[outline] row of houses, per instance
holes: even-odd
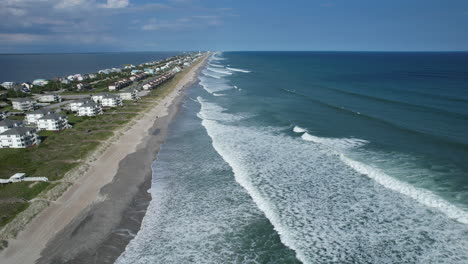
[[[143,84],[142,88],[145,90],[153,89],[167,80],[173,77],[174,75],[173,71],[168,73],[164,74],[159,77],[144,84]]]
[[[95,116],[103,113],[102,107],[107,107],[111,108],[121,106],[123,105],[123,100],[134,100],[138,99],[137,91],[133,89],[129,89],[116,94],[108,94],[104,93],[92,95],[91,99],[85,99],[74,101],[69,104],[69,108],[72,112],[76,112],[77,116]]]
[[[15,98],[11,99],[13,109],[21,111],[30,111],[35,109],[37,104],[37,100],[28,97],[25,97],[21,98]],[[38,100],[39,102],[48,103],[57,103],[62,101],[62,99],[60,95],[52,93],[48,94],[43,94],[38,96]]]
[[[133,82],[129,79],[126,78],[119,80],[108,86],[109,91],[119,90],[130,85]]]

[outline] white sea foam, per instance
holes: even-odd
[[[233,87],[226,83],[224,80],[220,79],[215,79],[207,77],[201,76],[199,76],[200,84],[206,91],[212,94],[215,93],[228,90],[233,89]]]
[[[232,120],[230,115],[220,115],[215,118],[206,118],[206,113],[219,112],[225,113],[226,109],[214,106],[212,102],[201,100],[201,116],[203,125],[212,139],[214,148],[232,168],[237,182],[246,189],[254,201],[270,220],[284,244],[295,250],[299,259],[305,263],[343,263],[354,262],[363,263],[408,262],[425,259],[424,262],[455,263],[463,263],[462,259],[468,256],[462,249],[468,245],[464,232],[468,231],[465,225],[452,221],[436,211],[428,212],[428,208],[401,194],[362,176],[364,172],[350,166],[343,158],[343,153],[368,143],[358,139],[344,139],[322,138],[307,134],[304,140],[284,135],[268,128],[254,127],[244,127],[236,121],[232,125],[224,120]],[[440,250],[448,253],[442,256]]]
[[[302,136],[302,140],[323,144],[329,147],[339,150],[344,150],[353,148],[360,147],[368,143],[368,141],[360,139],[350,138],[331,138],[319,137],[312,135],[308,133],[304,133]]]
[[[212,93],[213,96],[226,96],[226,94]]]
[[[232,72],[224,70],[216,69],[209,67],[207,69],[213,72],[214,72],[225,75],[232,75]]]
[[[358,172],[363,174],[374,180],[378,183],[387,188],[398,192],[410,197],[425,205],[436,209],[442,212],[450,218],[464,224],[468,224],[468,212],[454,205],[453,205],[429,191],[415,187],[389,176],[382,171],[378,169],[358,161],[353,160],[347,157],[343,153],[339,156],[343,162]]]
[[[218,79],[222,79],[222,76],[221,76],[214,74],[209,73],[205,70],[203,70],[202,73],[206,76]]]
[[[226,68],[233,71],[246,73],[250,73],[252,71],[237,68],[227,67]]]
[[[212,63],[208,63],[208,65],[219,68],[224,68],[224,66],[222,65]]]
[[[293,132],[298,133],[302,133],[307,132],[307,130],[303,128],[298,126],[294,126],[293,131]]]

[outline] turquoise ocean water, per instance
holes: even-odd
[[[189,89],[181,110],[171,128],[171,133],[153,165],[152,200],[140,231],[117,261],[122,263],[468,263],[468,53],[375,53],[315,52],[227,52],[215,54],[199,77],[200,82]]]

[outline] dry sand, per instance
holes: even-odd
[[[196,80],[196,76],[203,63],[195,66],[176,84],[176,88],[140,119],[111,145],[91,164],[89,169],[58,199],[31,221],[16,239],[10,240],[8,248],[0,252],[0,263],[4,264],[53,263],[112,263],[120,254],[139,228],[150,198],[147,192],[151,181],[151,165],[160,146],[164,141],[168,127],[176,112],[182,96],[182,90],[190,85]]]

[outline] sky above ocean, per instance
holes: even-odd
[[[468,2],[464,0],[416,0],[412,1],[400,0],[388,1],[362,0],[358,1],[338,0],[253,1],[211,0],[58,0],[1,0],[0,5],[0,14],[2,18],[0,25],[0,53],[31,53],[115,51],[237,50],[356,50],[373,51],[377,50],[392,51],[454,51],[467,50],[468,40],[466,29],[468,22]]]

